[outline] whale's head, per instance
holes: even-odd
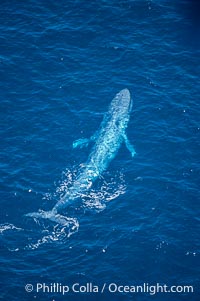
[[[110,106],[110,110],[109,110],[112,115],[112,119],[114,120],[117,127],[122,128],[126,128],[129,120],[130,113],[132,109],[132,102],[129,90],[127,89],[123,89],[118,93],[112,101]]]

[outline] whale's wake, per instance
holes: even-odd
[[[42,231],[42,238],[39,238],[36,242],[32,242],[28,244],[23,248],[26,249],[36,249],[40,246],[44,244],[54,243],[55,242],[59,243],[63,243],[67,241],[70,236],[78,231],[79,227],[78,219],[74,218],[70,218],[62,216],[58,217],[62,220],[62,224],[58,223],[55,225],[50,226]],[[42,223],[39,221],[37,221],[40,225],[41,227]],[[64,222],[65,219],[65,224]]]
[[[84,193],[80,194],[79,202],[75,202],[71,207],[71,212],[69,212],[75,216],[71,217],[66,217],[69,213],[67,209],[66,214],[63,210],[63,215],[57,214],[50,220],[46,218],[48,211],[38,210],[38,217],[36,216],[31,219],[24,219],[25,223],[19,227],[8,223],[0,225],[0,238],[10,251],[31,250],[36,249],[42,245],[55,243],[59,244],[66,243],[71,236],[79,230],[79,218],[83,215],[86,210],[90,210],[95,213],[100,212],[105,209],[107,204],[112,200],[125,193],[126,187],[123,172],[117,171],[114,177],[106,171],[105,175],[100,178],[95,188],[93,188]],[[43,196],[43,201],[48,203],[60,198],[67,190],[71,186],[79,171],[77,167],[73,169],[67,169],[63,174],[62,179],[56,186],[54,193],[48,193]],[[10,242],[8,246],[6,240]],[[12,241],[13,236],[16,238]],[[20,240],[16,239],[20,236]],[[20,241],[20,245],[16,242]]]
[[[88,190],[84,192],[79,192],[79,197],[82,202],[74,202],[73,207],[75,210],[79,210],[83,207],[86,211],[91,209],[97,211],[95,212],[101,211],[105,209],[108,202],[113,200],[119,196],[125,193],[126,189],[125,180],[122,171],[116,171],[114,176],[109,172],[105,172],[99,179],[98,183],[96,183],[95,187]],[[71,185],[72,187],[74,182],[76,178],[78,173],[80,172],[80,168],[75,168],[73,169],[67,169],[63,174],[62,179],[59,184],[56,188],[56,192],[53,194],[45,194],[44,199],[51,201],[55,199],[62,198],[68,190]]]
[[[5,247],[10,251],[15,251],[28,250],[35,249],[44,244],[57,243],[65,243],[69,238],[73,234],[78,231],[79,227],[79,221],[75,218],[69,218],[62,215],[58,216],[59,221],[58,223],[48,222],[48,224],[43,221],[45,220],[35,218],[33,219],[34,227],[34,231],[24,226],[24,229],[16,227],[14,224],[4,224],[0,225],[0,240]],[[19,243],[20,240],[20,245],[18,245]]]

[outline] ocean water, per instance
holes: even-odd
[[[199,300],[200,250],[199,184],[200,180],[199,144],[200,136],[199,98],[200,94],[200,44],[199,5],[194,1],[141,1],[121,0],[79,1],[47,1],[2,1],[0,5],[0,83],[1,183],[0,240],[1,244],[0,267],[0,299],[5,300],[47,300],[51,301],[74,300],[134,300],[138,301],[155,300],[170,301]],[[91,146],[80,149],[72,149],[73,140],[91,137],[99,127],[105,113],[114,95],[124,88],[129,88],[133,101],[133,107],[127,131],[127,135],[138,153],[133,159],[124,144],[109,167],[95,183],[93,187],[76,202],[64,210],[63,214],[66,218],[66,226],[54,223],[47,219],[34,219],[24,216],[29,212],[51,209],[72,183],[90,154]],[[193,286],[194,292],[158,293],[108,292],[111,283],[129,286],[144,285]],[[84,284],[91,283],[99,288],[99,292],[74,292],[71,286],[76,283]],[[70,290],[63,295],[57,288],[47,292],[55,284]],[[36,287],[43,284],[49,287],[43,290]],[[105,291],[100,293],[105,283]]]

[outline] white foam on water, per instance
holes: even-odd
[[[101,211],[105,209],[107,203],[115,199],[126,192],[126,187],[123,174],[121,173],[116,173],[114,177],[110,177],[108,173],[106,176],[106,180],[105,177],[101,177],[100,182],[98,186],[101,188],[97,189],[92,189],[85,194],[82,194],[81,197],[83,201],[83,207],[87,209],[93,209],[96,211]]]
[[[7,246],[5,245],[9,251],[14,252],[25,250],[31,250],[36,249],[42,245],[57,242],[61,243],[65,243],[70,236],[78,231],[79,227],[78,219],[74,218],[70,218],[63,216],[60,215],[60,218],[62,218],[62,224],[58,223],[50,222],[48,220],[48,227],[41,221],[39,219],[35,218],[33,219],[39,229],[39,234],[38,234],[41,238],[37,239],[33,242],[27,244],[27,240],[35,240],[31,237],[33,234],[33,230],[29,231],[15,226],[16,225],[10,224],[4,224],[0,225],[0,234],[3,235],[5,231],[10,231],[8,232],[14,231],[16,236],[16,231],[25,231],[25,236],[24,234],[25,241],[22,243],[25,245],[15,246],[17,245],[10,247],[9,245],[9,241]],[[37,234],[36,230],[34,235]]]
[[[6,223],[5,224],[1,224],[0,227],[0,234],[3,234],[4,231],[8,231],[12,230],[17,231],[23,231],[23,229],[21,228],[19,228],[12,224]]]
[[[42,245],[44,244],[48,244],[56,242],[63,243],[65,243],[68,238],[79,230],[79,223],[77,219],[75,218],[71,218],[59,215],[61,219],[62,217],[62,224],[57,224],[49,226],[49,229],[45,228],[42,232],[46,234],[43,236],[35,242],[29,244],[24,247],[25,250],[31,250],[36,249]],[[64,220],[67,222],[63,223],[63,221]]]
[[[118,171],[117,171],[114,176],[108,172],[104,173],[104,175],[99,177],[99,178],[95,183],[95,188],[91,187],[88,191],[84,191],[83,193],[79,193],[80,200],[77,207],[84,207],[82,208],[87,209],[98,211],[103,211],[106,207],[106,203],[110,201],[115,199],[126,192],[126,187],[123,173]],[[44,199],[48,200],[57,200],[63,197],[63,196],[73,184],[77,177],[80,172],[81,168],[85,168],[84,164],[79,164],[81,165],[72,169],[67,169],[63,172],[62,176],[62,180],[60,181],[56,187],[55,193],[49,193],[44,196]],[[77,206],[77,201],[75,205]],[[73,207],[73,202],[72,205]]]

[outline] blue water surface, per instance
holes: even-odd
[[[0,75],[1,193],[0,230],[1,252],[0,258],[1,270],[0,299],[5,300],[52,300],[104,300],[169,301],[199,300],[200,250],[199,186],[200,180],[199,150],[200,132],[199,104],[200,86],[199,77],[200,73],[199,6],[193,1],[146,1],[117,0],[83,1],[47,1],[2,1],[0,5],[1,20],[0,25]],[[62,213],[72,221],[65,227],[45,220],[26,218],[25,214],[34,211],[51,209],[71,184],[88,157],[91,148],[73,149],[72,144],[75,139],[90,137],[97,130],[114,95],[125,87],[129,89],[134,102],[127,133],[138,154],[133,159],[124,144],[107,170],[89,192]],[[136,285],[146,284],[191,285],[194,289],[194,293],[109,293],[107,287],[104,293],[75,293],[71,291],[63,296],[60,292],[45,293],[36,291],[37,283],[69,285],[91,283],[102,288],[103,284]],[[33,292],[26,292],[25,284],[33,284]]]

